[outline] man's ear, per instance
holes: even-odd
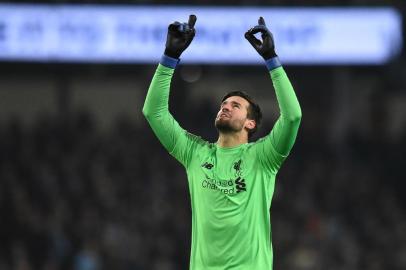
[[[256,124],[255,120],[251,119],[247,119],[247,121],[245,125],[246,128],[250,130],[254,129],[256,125]]]

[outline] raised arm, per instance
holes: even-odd
[[[280,110],[280,115],[270,134],[258,142],[259,151],[262,157],[265,157],[265,164],[277,170],[290,151],[294,144],[302,116],[301,109],[293,88],[283,68],[275,51],[275,47],[272,34],[265,25],[264,19],[261,16],[258,21],[258,25],[246,32],[245,36],[251,44],[264,59],[271,76],[275,90],[278,103]],[[253,35],[261,32],[262,42]]]
[[[302,116],[301,109],[293,88],[285,72],[281,66],[270,71],[271,76],[275,90],[278,103],[280,110],[280,115],[273,128],[270,134],[270,140],[276,151],[282,155],[287,156],[294,144]]]
[[[174,148],[178,134],[182,132],[180,127],[169,111],[169,103],[168,105],[171,80],[174,72],[174,67],[170,67],[170,65],[176,65],[177,61],[164,55],[161,60],[161,62],[158,66],[148,90],[148,93],[143,108],[143,113],[157,137],[166,149],[171,153]]]
[[[188,23],[183,23],[175,22],[169,25],[165,52],[155,73],[149,88],[143,109],[143,113],[157,137],[166,149],[185,166],[188,159],[188,149],[193,140],[191,135],[181,128],[177,122],[169,112],[169,96],[171,80],[175,69],[181,54],[189,45],[193,39],[195,32],[194,25],[196,21],[196,16],[190,15]]]

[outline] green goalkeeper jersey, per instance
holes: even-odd
[[[192,242],[190,262],[190,270],[272,270],[273,256],[271,239],[270,208],[275,185],[275,179],[277,172],[293,146],[301,118],[301,110],[293,89],[282,66],[270,71],[281,113],[271,132],[266,136],[253,143],[246,143],[232,148],[222,148],[215,143],[211,143],[182,129],[169,112],[168,107],[170,84],[174,69],[159,64],[150,86],[144,106],[143,111],[157,137],[170,154],[176,158],[186,169],[191,200],[192,216]]]

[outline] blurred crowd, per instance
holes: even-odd
[[[187,196],[182,177],[174,175],[175,170],[170,163],[162,160],[162,153],[155,143],[152,134],[142,135],[149,132],[146,127],[139,127],[124,119],[119,121],[116,128],[109,134],[103,135],[94,128],[94,123],[90,114],[80,113],[73,117],[59,120],[46,115],[30,130],[23,129],[18,120],[11,120],[8,126],[1,130],[0,208],[1,222],[0,269],[75,269],[79,270],[114,269],[177,269],[180,264],[184,265],[187,259],[184,253],[188,247],[188,225]]]

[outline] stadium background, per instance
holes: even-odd
[[[187,269],[190,249],[191,221],[189,196],[184,169],[164,151],[142,116],[141,110],[148,86],[156,65],[49,64],[0,62],[0,269],[33,270],[73,269],[78,270],[117,269],[143,269],[160,270]],[[297,141],[290,157],[280,170],[272,206],[272,225],[275,269],[302,270],[357,270],[406,270],[406,207],[404,167],[406,150],[406,62],[403,54],[384,66],[285,66],[302,106],[303,118]],[[178,69],[173,81],[170,106],[176,119],[187,129],[211,141],[217,136],[213,123],[220,97],[227,91],[233,89],[245,90],[257,98],[266,112],[259,137],[269,131],[276,119],[277,106],[266,69],[261,66],[234,66],[184,65]],[[317,6],[356,6],[387,5],[396,7],[404,14],[406,6],[404,1],[335,1],[236,1],[219,0],[215,1],[193,1],[196,5]],[[46,3],[119,3],[111,1],[46,1]],[[127,1],[126,4],[169,4],[162,1]],[[191,4],[178,0],[176,4]]]

